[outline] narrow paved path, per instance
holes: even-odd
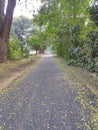
[[[56,66],[52,57],[44,57],[41,62],[36,68],[31,70],[21,82],[13,84],[13,85],[9,87],[9,93],[6,92],[0,95],[0,130],[88,130],[83,124],[82,116],[80,112],[81,107],[78,102],[74,100],[76,93],[75,91],[71,91],[68,86],[66,82],[63,79],[61,71]],[[92,126],[90,126],[91,130],[93,130]],[[14,87],[13,91],[11,89]],[[89,112],[88,114],[88,119],[89,117]]]

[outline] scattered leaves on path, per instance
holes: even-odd
[[[88,73],[79,68],[68,66],[64,60],[59,58],[55,58],[55,61],[58,67],[62,70],[63,74],[63,76],[68,85],[70,89],[70,91],[76,92],[76,96],[74,100],[79,104],[81,105],[81,108],[80,113],[83,118],[81,119],[84,123],[85,129],[88,130],[92,130],[91,128],[93,128],[93,130],[97,130],[98,130],[98,87],[97,89],[98,85],[98,81],[92,77],[91,77],[87,74]],[[79,129],[82,126],[78,126]],[[89,118],[88,116],[89,114]]]

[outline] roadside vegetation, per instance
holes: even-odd
[[[35,50],[37,55],[38,51],[40,53],[44,53],[44,52],[47,47],[47,46],[51,46],[51,48],[57,55],[62,57],[66,60],[69,65],[80,66],[84,69],[88,71],[98,73],[98,1],[96,0],[93,1],[89,0],[69,0],[71,1],[65,0],[59,0],[61,1],[55,0],[51,1],[41,0],[42,4],[39,9],[37,14],[33,12],[33,19],[31,20],[25,17],[21,16],[18,18],[13,19],[13,22],[11,27],[11,31],[10,32],[10,27],[9,25],[10,37],[9,42],[7,42],[8,38],[9,33],[5,36],[3,32],[6,29],[1,26],[4,26],[0,20],[1,32],[1,42],[6,41],[6,49],[0,49],[4,52],[0,52],[0,56],[1,62],[6,62],[8,58],[9,59],[14,60],[21,59],[25,57],[28,57],[31,50]],[[11,17],[10,25],[12,20],[12,19],[11,15],[13,15],[13,12],[15,5],[16,7],[16,0],[13,1],[13,9],[10,10],[12,11],[6,10],[6,16],[4,17],[4,15],[5,1],[1,1],[2,9],[0,14],[5,18],[3,22],[6,20],[8,21],[7,17],[11,13],[10,17]],[[10,3],[7,5],[8,10],[11,4],[10,1],[7,2]],[[3,46],[5,44],[1,44],[3,48]],[[28,5],[29,2],[25,3]],[[7,37],[7,40],[4,40],[4,38],[6,39]],[[7,50],[7,46],[9,46],[8,48]]]
[[[29,58],[24,58],[17,60],[12,61],[14,60],[8,60],[7,63],[4,63],[0,64],[0,92],[5,88],[13,81],[17,79],[23,75],[31,69],[29,68],[33,68],[40,59],[41,58],[40,55],[34,56],[36,55],[32,55],[32,56],[27,57]]]
[[[11,29],[10,37],[9,42],[9,46],[8,59],[13,60],[18,60],[20,59],[29,57],[30,53],[30,52],[35,51],[37,52],[34,54],[43,53],[47,46],[43,41],[44,40],[44,36],[42,31],[40,29],[38,25],[33,22],[29,19],[23,16],[19,16],[21,17],[15,18],[14,17],[13,21]]]
[[[69,65],[80,66],[88,71],[93,72],[98,72],[98,5],[97,1],[83,0],[63,0],[57,1],[59,0],[55,0],[51,1],[47,1],[49,2],[44,1],[43,5],[39,12],[39,15],[36,16],[35,19],[39,26],[44,27],[46,36],[47,38],[47,42],[53,46],[54,50],[57,55],[62,57],[66,60]]]

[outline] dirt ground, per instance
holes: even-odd
[[[36,62],[40,59],[40,56],[30,56],[29,58],[21,59],[22,60],[10,61],[9,59],[7,63],[0,63],[0,92],[6,87],[13,81],[22,75],[30,69],[30,67],[34,66]]]

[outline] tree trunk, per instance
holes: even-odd
[[[0,17],[4,16],[4,10],[5,0],[0,0]]]
[[[0,38],[0,62],[7,62],[8,54],[8,46],[9,38],[10,30],[12,22],[14,9],[16,4],[16,0],[8,0],[8,3],[6,13],[4,20],[4,22],[1,32],[2,30]]]
[[[0,37],[1,35],[4,22],[4,12],[5,0],[0,0]]]

